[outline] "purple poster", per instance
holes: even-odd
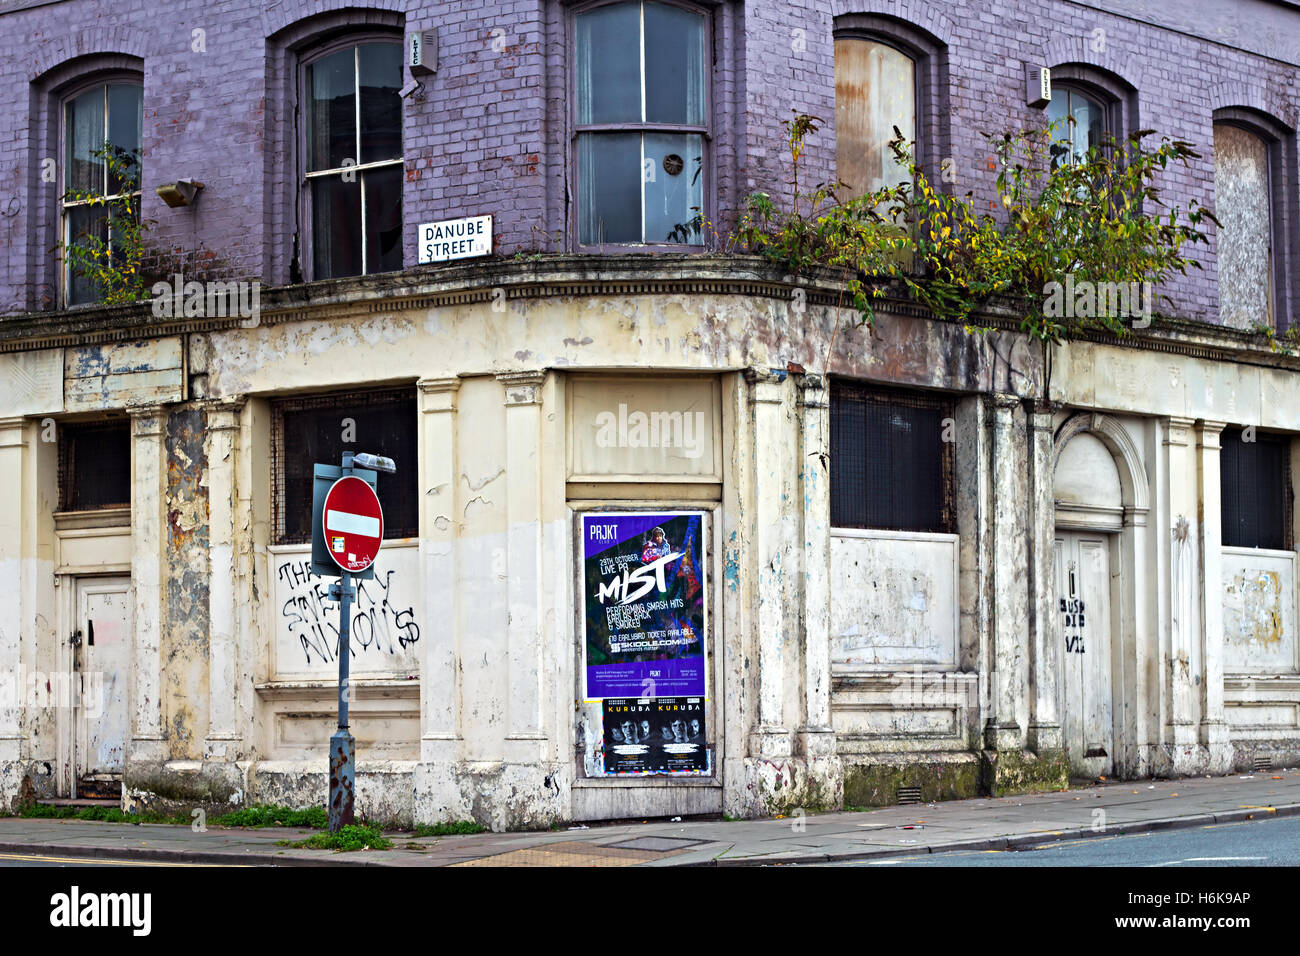
[[[703,512],[683,513],[626,513],[584,514],[582,520],[586,659],[585,663],[586,699],[706,696],[706,577],[702,546]]]

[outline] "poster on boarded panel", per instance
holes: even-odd
[[[615,513],[582,514],[583,595],[585,619],[584,699],[706,696],[707,587],[702,537],[705,514],[701,512],[651,513]]]
[[[703,698],[665,697],[633,699],[605,698],[602,702],[603,735],[601,745],[604,775],[659,774],[705,774],[709,772],[709,753],[705,740],[705,711]]]

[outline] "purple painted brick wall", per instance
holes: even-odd
[[[231,1],[67,0],[0,13],[6,53],[0,71],[0,166],[9,172],[0,207],[0,312],[53,307],[56,196],[41,176],[43,158],[57,157],[57,97],[98,70],[135,70],[144,79],[144,215],[156,222],[153,235],[188,271],[287,283],[297,214],[293,102],[298,56],[315,38],[341,28],[439,31],[439,72],[405,108],[405,264],[414,267],[417,223],[462,214],[493,213],[499,252],[572,249],[569,75],[572,6],[553,0],[417,3],[412,0],[370,0],[354,6],[335,0],[264,0],[261,6]],[[928,107],[931,167],[950,155],[961,192],[972,188],[983,205],[995,199],[981,133],[1043,121],[1043,114],[1024,105],[1024,66],[1029,62],[1096,72],[1134,89],[1135,124],[1196,143],[1204,158],[1168,176],[1170,201],[1213,200],[1212,116],[1216,108],[1245,107],[1270,115],[1290,129],[1288,163],[1295,167],[1294,131],[1300,116],[1300,10],[1267,0],[1244,0],[1241,6],[1204,0],[1183,5],[1167,28],[1154,25],[1138,0],[778,0],[716,3],[713,10],[713,218],[725,233],[749,190],[786,194],[788,174],[780,121],[799,109],[828,121],[806,154],[806,183],[834,175],[833,29],[850,22],[888,28],[897,20],[933,40],[947,67]],[[1198,254],[1206,268],[1171,288],[1180,314],[1214,321],[1218,317],[1213,246]],[[1279,197],[1279,222],[1292,247],[1277,251],[1290,268],[1289,311],[1300,301],[1297,195]],[[157,184],[183,175],[202,180],[206,188],[191,209],[169,209],[153,194]],[[1185,7],[1201,7],[1207,36]],[[196,52],[196,30],[201,30],[206,52]],[[1300,178],[1299,166],[1289,170],[1292,187]]]

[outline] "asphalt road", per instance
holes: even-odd
[[[0,868],[9,867],[62,867],[75,866],[79,867],[130,866],[163,867],[186,866],[198,866],[203,864],[161,862],[149,860],[118,860],[102,858],[69,857],[35,852],[30,854],[8,853],[0,853]]]
[[[913,866],[942,867],[1056,867],[1122,866],[1141,867],[1228,867],[1300,865],[1300,817],[1285,817],[1276,819],[1214,825],[1195,828],[1109,837],[1101,834],[1094,838],[1046,844],[1039,847],[1005,851],[949,852],[837,864],[862,867]]]

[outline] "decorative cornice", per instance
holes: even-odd
[[[420,266],[399,272],[315,282],[298,286],[263,287],[259,327],[306,320],[331,321],[498,301],[503,290],[508,301],[602,296],[681,295],[743,296],[789,301],[798,287],[809,307],[846,309],[842,276],[835,270],[811,268],[796,277],[758,256],[697,256],[671,255],[550,256],[532,260],[479,260],[472,264]],[[86,308],[0,317],[0,353],[163,337],[196,332],[238,331],[244,320],[239,317],[156,320],[148,302],[109,308]],[[1158,317],[1150,328],[1121,335],[1100,328],[1072,332],[1072,341],[1265,367],[1300,370],[1300,356],[1274,352],[1260,335],[1207,323]],[[910,318],[950,325],[909,299],[900,287],[890,286],[874,307],[879,317]],[[1022,316],[1013,302],[997,300],[970,318],[973,324],[1020,336]]]

